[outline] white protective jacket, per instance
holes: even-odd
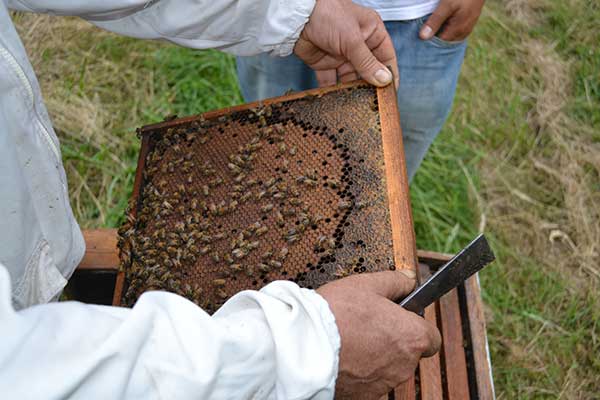
[[[2,398],[103,398],[197,398],[202,399],[329,398],[333,396],[340,342],[334,318],[325,301],[313,291],[302,289],[289,282],[274,282],[258,292],[242,292],[230,300],[212,318],[182,297],[162,292],[144,294],[133,309],[86,305],[72,302],[46,304],[58,296],[84,254],[84,241],[69,204],[66,178],[61,159],[60,147],[41,97],[39,86],[8,12],[9,8],[62,15],[77,15],[103,28],[126,35],[149,39],[163,39],[192,48],[216,48],[240,55],[268,52],[276,56],[289,55],[314,6],[313,0],[10,0],[0,0],[0,392]]]

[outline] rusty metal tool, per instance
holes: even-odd
[[[428,306],[453,289],[494,260],[495,256],[484,235],[480,234],[468,245],[442,267],[426,281],[400,302],[401,306],[410,311],[420,313]]]

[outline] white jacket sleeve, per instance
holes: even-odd
[[[88,305],[75,302],[54,303],[36,306],[17,312],[11,307],[9,275],[0,263],[0,386],[3,398],[12,399],[37,398],[52,399],[114,399],[125,398],[162,399],[333,399],[340,341],[334,318],[325,300],[313,291],[301,288],[290,282],[274,282],[261,290],[242,292],[232,298],[212,317],[184,298],[165,292],[150,292],[143,295],[133,309]]]
[[[264,52],[280,56],[286,56],[290,54],[315,4],[315,0],[107,0],[8,0],[9,7],[14,9],[62,15],[76,15],[86,19],[98,26],[124,35],[149,39],[164,39],[183,46],[201,49],[206,48],[215,48],[238,55],[253,55]]]

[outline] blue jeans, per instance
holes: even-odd
[[[398,101],[409,180],[413,177],[431,144],[441,129],[451,109],[457,82],[466,49],[466,42],[447,42],[436,37],[427,41],[421,40],[417,34],[428,16],[408,21],[386,21],[385,25],[392,39],[397,53],[400,78],[400,87],[398,91]],[[242,94],[247,102],[282,95],[289,90],[299,91],[317,87],[317,83],[314,72],[295,56],[276,58],[264,55],[249,57],[237,57],[237,68]]]

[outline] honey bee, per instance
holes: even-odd
[[[229,266],[230,270],[234,272],[241,272],[243,269],[241,264],[232,264],[230,265]]]
[[[252,277],[254,274],[254,267],[251,265],[247,265],[245,268],[246,275],[250,277]]]
[[[286,241],[291,244],[296,242],[299,241],[299,237],[296,233],[295,235],[290,235],[286,236]]]
[[[214,279],[212,282],[215,287],[224,287],[226,284],[226,280],[224,279],[220,279],[220,278],[218,279]]]
[[[274,260],[270,260],[269,263],[270,266],[274,268],[279,269],[282,267],[282,263],[278,261]]]
[[[303,204],[303,201],[297,198],[291,198],[287,201],[289,201],[290,205],[295,206],[299,206]]]
[[[293,208],[285,208],[282,212],[283,216],[286,217],[292,217],[296,215],[296,210]]]
[[[227,165],[229,169],[230,169],[232,173],[236,174],[240,174],[242,171],[242,169],[237,165],[233,163],[228,163]]]
[[[258,248],[260,243],[258,242],[260,241],[254,241],[249,243],[248,242],[247,249],[252,250]]]
[[[261,259],[269,259],[273,256],[273,252],[271,251],[267,251],[261,255]]]
[[[221,216],[225,214],[227,211],[227,209],[225,201],[221,201],[217,207],[217,211],[216,214],[217,216]]]
[[[257,143],[248,145],[251,152],[257,151],[263,147],[263,144],[259,142]]]
[[[245,249],[241,248],[237,248],[232,251],[232,254],[235,258],[240,259],[244,257],[248,254],[248,251]]]
[[[223,257],[224,261],[228,263],[229,264],[233,264],[234,262],[234,261],[231,255],[229,254],[225,254]]]
[[[211,255],[211,260],[212,258],[213,262],[218,263],[220,262],[220,257],[218,253],[217,252],[213,252]]]
[[[226,238],[227,236],[227,234],[223,232],[221,232],[214,235],[213,234],[213,239],[216,240],[221,240]]]
[[[275,217],[277,225],[281,228],[283,228],[285,225],[285,221],[283,215],[280,211],[277,211]]]
[[[295,146],[291,146],[289,150],[289,154],[293,156],[296,155],[297,151],[297,147]]]
[[[257,192],[256,197],[257,200],[259,200],[263,198],[266,194],[267,192],[264,190],[260,190],[262,191]]]
[[[276,179],[275,178],[271,178],[265,182],[264,185],[265,188],[269,188],[275,184],[276,183]]]
[[[336,271],[334,272],[334,276],[337,278],[343,278],[350,275],[350,273],[347,268],[342,267],[344,266],[338,265],[337,264]]]
[[[252,193],[250,190],[239,197],[239,201],[242,203],[247,202],[245,201],[249,200],[252,195]]]
[[[219,177],[217,177],[215,178],[209,182],[209,186],[211,187],[215,187],[223,183],[223,179]]]
[[[267,213],[273,210],[274,206],[272,203],[270,203],[266,205],[261,207],[261,212],[263,213]]]
[[[237,175],[234,179],[235,182],[237,183],[241,183],[244,179],[246,177],[246,173],[242,172],[241,173]]]
[[[205,231],[209,229],[211,226],[211,225],[208,221],[204,221],[199,224],[199,228],[201,231]]]
[[[278,255],[278,259],[281,261],[285,260],[285,259],[289,253],[289,249],[287,247],[283,247],[280,251]]]
[[[358,210],[361,210],[367,207],[368,205],[369,204],[365,201],[360,201],[355,204],[355,205]]]
[[[211,249],[211,247],[207,245],[208,246],[205,246],[199,249],[201,250],[199,251],[201,255],[204,255],[208,253]]]
[[[338,209],[341,210],[346,210],[351,208],[352,206],[352,204],[350,202],[341,200],[338,204]]]
[[[340,184],[340,182],[334,179],[328,179],[327,182],[328,186],[333,189],[339,188]]]
[[[327,237],[323,235],[322,235],[318,237],[314,247],[317,249],[324,248],[324,244],[326,243],[327,239]]]
[[[282,142],[278,146],[279,153],[283,155],[284,154],[286,153],[287,149],[287,148],[286,144]]]
[[[262,226],[258,228],[255,233],[257,236],[261,236],[268,232],[268,230],[269,230],[267,226]]]
[[[270,269],[269,265],[262,263],[258,263],[257,266],[258,270],[264,273],[267,273],[271,271],[271,267]]]
[[[202,188],[202,192],[204,196],[208,196],[209,194],[209,186],[207,185],[203,185]]]

